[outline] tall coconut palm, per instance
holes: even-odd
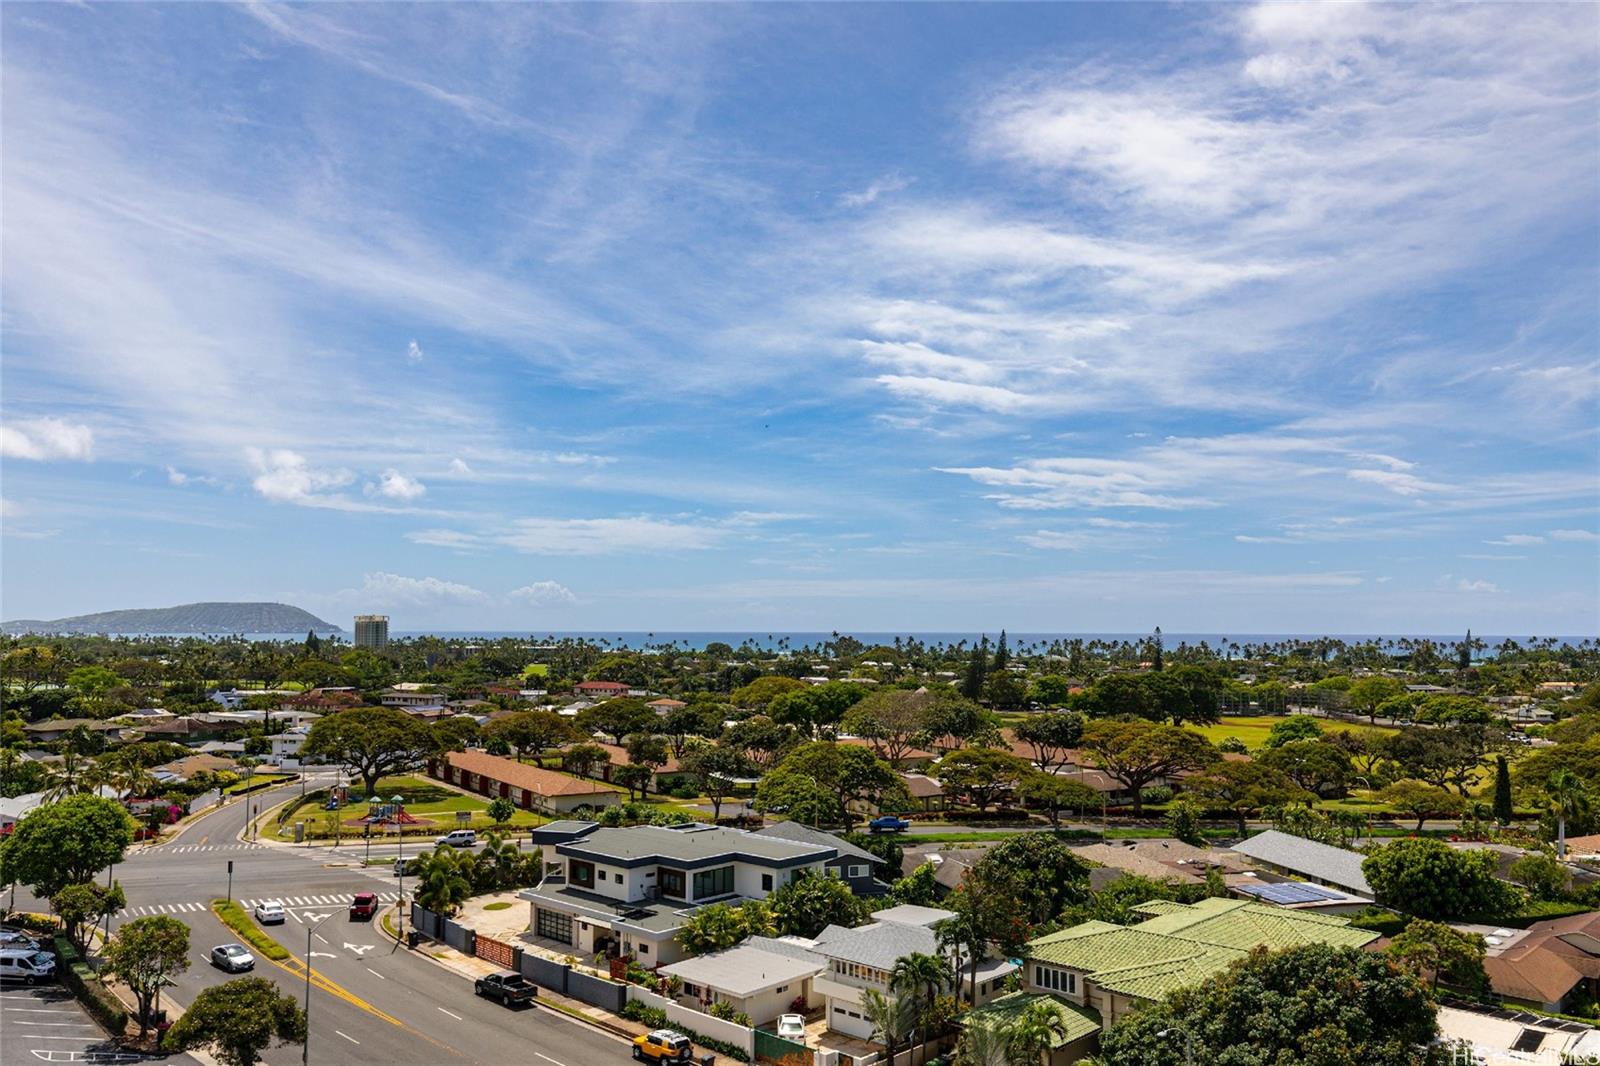
[[[992,1025],[973,1023],[965,1026],[955,1051],[955,1066],[1010,1066],[1011,1061],[1009,1037]]]
[[[1010,1031],[1009,1051],[1013,1062],[1020,1066],[1034,1066],[1043,1059],[1046,1063],[1056,1039],[1065,1039],[1066,1027],[1061,1008],[1050,997],[1042,997],[1027,1004]]]
[[[431,854],[425,854],[416,884],[415,895],[416,902],[425,909],[447,917],[455,913],[472,892],[471,882],[464,871],[465,863],[472,862],[471,855],[459,855],[447,845],[441,845]]]
[[[914,1028],[918,1006],[914,997],[885,993],[875,989],[863,990],[861,1000],[862,1014],[873,1026],[872,1037],[881,1040],[885,1046],[887,1062],[892,1064],[899,1049]]]
[[[928,1029],[933,1019],[937,996],[948,983],[950,976],[941,960],[935,956],[920,952],[912,952],[897,961],[891,972],[890,987],[896,994],[923,1001],[919,1011],[923,1042],[930,1036]]]
[[[1546,792],[1550,800],[1551,809],[1557,820],[1557,858],[1564,858],[1566,853],[1566,826],[1569,819],[1579,819],[1588,814],[1591,808],[1591,800],[1583,781],[1569,769],[1560,769],[1552,773],[1547,781]]]
[[[44,802],[53,803],[84,790],[85,776],[89,768],[89,761],[76,752],[68,749],[63,754],[60,762],[51,766],[49,782],[44,792]]]

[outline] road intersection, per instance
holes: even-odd
[[[111,929],[148,914],[169,914],[191,928],[191,964],[167,993],[175,1003],[187,1004],[205,988],[229,978],[208,963],[211,947],[239,939],[210,910],[209,901],[229,895],[231,862],[231,898],[248,907],[268,898],[284,903],[288,921],[265,931],[293,954],[281,963],[259,958],[255,971],[304,1003],[310,962],[310,1036],[307,1061],[329,1064],[369,1063],[456,1066],[520,1066],[534,1060],[546,1066],[600,1066],[629,1060],[631,1048],[622,1039],[550,1009],[509,1010],[475,996],[470,981],[426,957],[426,947],[413,951],[397,945],[372,922],[348,918],[349,897],[358,891],[376,892],[385,903],[397,899],[399,887],[388,866],[362,867],[360,848],[255,845],[239,841],[251,813],[292,797],[299,785],[265,793],[211,811],[192,822],[174,841],[134,850],[112,873],[126,892],[127,908],[110,920]],[[298,1046],[269,1049],[264,1057],[269,1066],[288,1066],[302,1055]],[[407,842],[408,855],[419,847]]]

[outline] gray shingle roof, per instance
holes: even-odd
[[[648,826],[604,828],[582,839],[557,845],[559,854],[603,861],[626,867],[643,865],[657,861],[670,861],[680,865],[707,865],[717,861],[741,860],[764,865],[782,867],[824,861],[833,857],[837,850],[831,845],[804,844],[725,827],[701,827],[682,829]]]
[[[1267,830],[1235,845],[1232,850],[1261,862],[1370,897],[1374,892],[1360,869],[1364,857],[1361,853],[1324,844],[1275,830]]]
[[[892,970],[898,960],[912,953],[939,954],[935,932],[927,927],[889,923],[880,923],[856,928],[829,925],[817,936],[815,952],[828,958],[852,962],[882,970]]]
[[[784,821],[765,826],[754,831],[757,835],[774,837],[795,842],[834,847],[840,855],[859,859],[874,864],[882,864],[884,860],[860,847],[850,843],[831,833],[792,821]]]

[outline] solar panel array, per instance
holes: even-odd
[[[1239,890],[1276,904],[1286,906],[1344,899],[1344,894],[1313,884],[1302,882],[1281,882],[1238,885]]]

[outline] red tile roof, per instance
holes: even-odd
[[[616,790],[610,786],[585,780],[479,751],[448,752],[447,759],[449,766],[545,797],[610,793],[615,794]]]

